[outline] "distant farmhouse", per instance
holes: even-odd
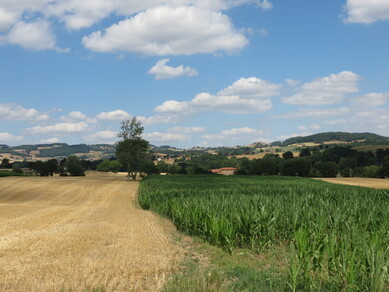
[[[210,170],[213,174],[228,175],[235,175],[238,169],[233,167],[224,167],[226,168],[214,169],[210,169]]]

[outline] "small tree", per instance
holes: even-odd
[[[140,122],[134,116],[131,120],[127,120],[122,122],[121,131],[117,136],[123,140],[116,142],[116,155],[119,161],[122,165],[127,167],[128,177],[132,177],[133,180],[135,180],[139,172],[141,172],[144,165],[149,147],[149,143],[141,137],[144,129]]]
[[[293,152],[289,151],[286,152],[285,151],[282,155],[284,159],[292,159],[294,155],[293,156]]]
[[[110,161],[108,160],[104,160],[104,161],[97,165],[97,171],[102,172],[109,172],[110,170]]]
[[[120,166],[121,168],[120,162],[116,160],[112,160],[111,162],[110,160],[110,165],[109,170],[114,173],[116,174],[117,173],[120,171]]]

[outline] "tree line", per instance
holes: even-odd
[[[309,177],[334,177],[338,175],[345,177],[367,177],[380,178],[389,177],[389,149],[379,149],[374,152],[371,151],[365,152],[358,151],[350,147],[336,146],[322,151],[318,148],[303,148],[296,158],[290,150],[281,155],[277,154],[267,154],[261,159],[236,158],[221,154],[216,155],[212,154],[194,155],[190,157],[183,157],[176,160],[175,164],[170,165],[160,160],[156,165],[159,172],[175,174],[203,174],[210,173],[209,170],[226,167],[234,167],[238,169],[236,174],[245,175],[279,175]]]
[[[277,175],[311,177],[334,177],[340,175],[346,177],[373,177],[382,178],[389,177],[389,149],[379,149],[374,152],[370,151],[366,152],[358,151],[349,146],[319,147],[308,147],[302,149],[296,158],[290,150],[281,155],[269,153],[260,159],[237,158],[227,153],[212,154],[194,153],[177,158],[173,164],[168,164],[162,160],[157,162],[153,161],[149,142],[142,138],[144,127],[136,118],[121,122],[121,130],[117,136],[122,139],[116,143],[116,156],[106,160],[100,160],[94,161],[81,159],[76,156],[70,156],[61,160],[51,159],[44,161],[13,163],[14,172],[22,172],[22,168],[27,167],[42,176],[51,176],[56,173],[62,176],[84,176],[86,170],[96,170],[102,172],[112,172],[127,171],[129,177],[135,180],[140,175],[164,173],[171,174],[210,174],[212,169],[227,167],[237,167],[237,174],[244,175]],[[6,158],[0,163],[0,168],[9,168],[13,165]]]

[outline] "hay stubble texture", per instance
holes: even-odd
[[[136,204],[137,182],[129,182],[126,177],[119,175],[92,175],[85,177],[76,178],[66,177],[39,178],[35,177],[19,177],[1,178],[0,183],[0,291],[69,291],[81,291],[99,286],[109,291],[159,291],[167,277],[178,265],[184,252],[170,239],[170,232],[174,229],[171,225],[152,213],[140,209]]]

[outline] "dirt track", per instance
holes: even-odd
[[[171,241],[169,232],[173,230],[172,226],[151,213],[138,208],[135,202],[138,183],[129,181],[122,175],[95,175],[78,178],[63,178],[13,177],[0,179],[0,291],[75,291],[81,291],[99,286],[109,291],[157,291],[163,284],[168,274],[174,270],[182,255],[181,249]]]
[[[341,184],[350,185],[367,187],[381,189],[389,189],[389,179],[384,179],[364,178],[319,178],[318,180],[328,181],[326,182]]]

